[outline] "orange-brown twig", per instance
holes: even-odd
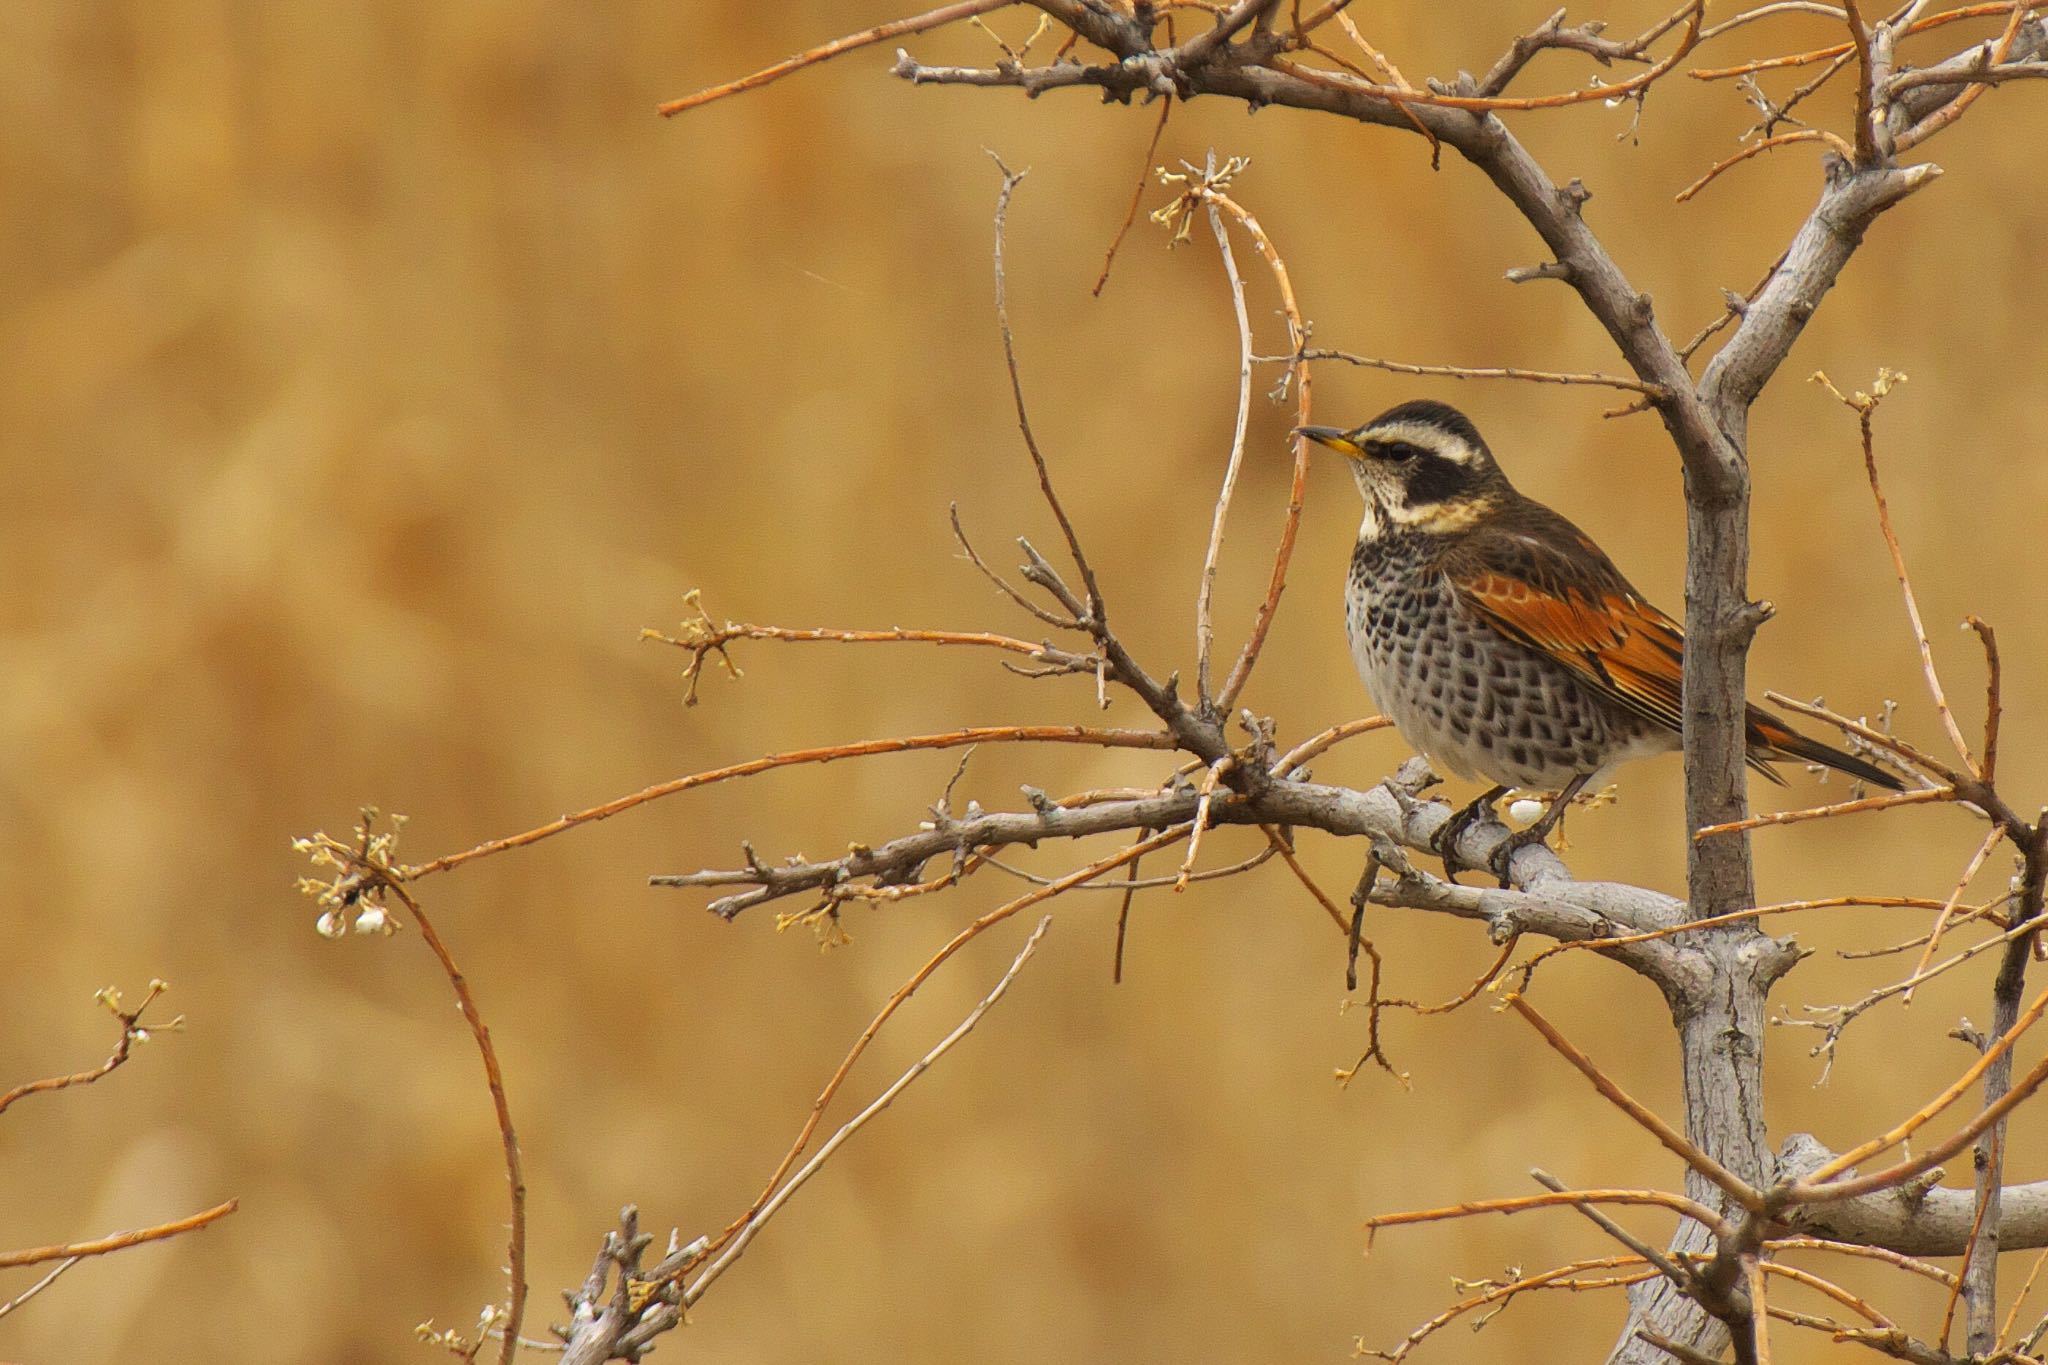
[[[1295,457],[1284,521],[1266,594],[1256,613],[1252,629],[1216,701],[1222,714],[1230,713],[1260,655],[1284,589],[1305,501],[1311,443],[1301,435],[1293,436]],[[1200,199],[1229,213],[1251,238],[1273,276],[1289,328],[1289,350],[1300,350],[1308,332],[1284,261],[1258,219],[1219,190],[1205,184],[1191,190]],[[1298,427],[1311,421],[1311,374],[1306,362],[1295,367]]]
[[[1841,0],[1857,63],[1858,75],[1855,99],[1855,144],[1850,159],[1853,164],[1866,166],[1874,163],[1878,155],[1874,109],[1876,93],[1871,31],[1863,20],[1856,0]]]
[[[941,733],[851,743],[774,754],[657,783],[645,789],[557,819],[521,833],[488,841],[463,851],[392,871],[395,877],[409,882],[511,849],[527,846],[584,824],[599,821],[654,800],[688,790],[795,765],[828,763],[842,759],[897,753],[948,749],[983,743],[1010,742],[1075,743],[1115,748],[1174,749],[1177,741],[1167,732],[1109,729],[1067,725],[970,727]]]
[[[1015,899],[978,918],[948,941],[890,996],[857,1039],[817,1097],[794,1142],[754,1203],[707,1246],[698,1261],[720,1250],[765,1208],[810,1142],[830,1104],[861,1055],[888,1020],[942,964],[981,933],[1017,913],[1187,836],[1192,826],[1184,822],[1138,842]],[[692,1262],[676,1272],[676,1279],[697,1262]]]
[[[1743,1268],[1749,1291],[1751,1312],[1750,1324],[1753,1335],[1753,1350],[1749,1358],[1756,1365],[1770,1365],[1771,1357],[1768,1333],[1768,1324],[1770,1315],[1764,1271],[1765,1263],[1758,1254],[1752,1253],[1743,1257]]]
[[[1543,1208],[1604,1204],[1663,1207],[1695,1220],[1719,1236],[1732,1235],[1733,1230],[1719,1214],[1694,1200],[1668,1192],[1645,1189],[1603,1188],[1584,1190],[1571,1190],[1488,1200],[1468,1201],[1448,1206],[1373,1216],[1364,1221],[1370,1234],[1387,1227],[1449,1220],[1490,1213],[1511,1214]]]
[[[1545,1289],[1588,1290],[1637,1284],[1662,1273],[1651,1267],[1630,1274],[1585,1280],[1576,1278],[1590,1271],[1645,1265],[1642,1257],[1634,1255],[1615,1255],[1577,1261],[1545,1271],[1489,1285],[1453,1304],[1419,1326],[1389,1351],[1360,1347],[1355,1354],[1399,1365],[1422,1342],[1466,1314],[1495,1303],[1502,1303],[1524,1292]]]
[[[1913,975],[1917,978],[1926,972],[1953,914],[1962,897],[1990,854],[2007,832],[2002,826],[1994,824],[1967,864],[1954,889],[1939,911],[1924,950],[1914,969]],[[1902,1004],[1910,1005],[1915,987],[1908,987],[1902,997]]]
[[[510,1365],[516,1352],[528,1291],[525,1269],[525,1190],[519,1145],[511,1117],[502,1074],[490,1033],[464,977],[437,931],[416,900],[403,885],[385,875],[381,884],[398,898],[412,916],[422,936],[443,968],[481,1056],[499,1130],[508,1183],[510,1214],[507,1272],[509,1284],[507,1312],[502,1325],[501,1365]]]
[[[1961,93],[1936,109],[1917,124],[1899,135],[1895,142],[1895,153],[1903,154],[1954,122],[1990,87],[1983,81],[1968,81]],[[1994,66],[2004,61],[2009,54],[2024,21],[2034,8],[2031,4],[2014,2],[2010,5],[2007,26],[1997,41],[1987,63]]]
[[[1211,809],[1222,774],[1231,764],[1231,759],[1227,757],[1208,766],[1198,787],[1197,800],[1187,852],[1175,880],[1174,889],[1177,893],[1184,891],[1193,872],[1204,834],[1209,826]]]
[[[205,1227],[237,1210],[240,1201],[233,1199],[185,1218],[154,1226],[110,1235],[94,1241],[54,1245],[0,1253],[0,1269],[8,1269],[52,1261],[107,1254],[145,1243],[165,1239]]]
[[[1334,9],[1334,17],[1361,52],[1383,72],[1387,79],[1404,92],[1412,92],[1413,86],[1395,65],[1369,42],[1350,15],[1341,9]],[[1404,99],[1393,98],[1392,102],[1430,145],[1433,171],[1439,164],[1441,145],[1438,135],[1423,122]],[[1310,46],[1312,50],[1328,55],[1346,69],[1364,78],[1364,72],[1324,48]]]
[[[1172,96],[1163,96],[1161,100],[1161,109],[1144,154],[1126,214],[1107,248],[1101,272],[1091,291],[1091,296],[1100,297],[1110,277],[1114,262],[1121,245],[1134,223],[1144,195],[1156,154],[1166,128],[1173,104]]]
[[[1536,1030],[1552,1048],[1572,1064],[1601,1094],[1696,1171],[1753,1214],[1764,1209],[1763,1195],[1622,1089],[1518,993],[1510,993],[1505,1003]]]
[[[1846,1179],[1835,1179],[1865,1160],[1900,1143],[1956,1101],[2048,1010],[2048,992],[2043,993],[2022,1013],[2012,1029],[1993,1042],[1955,1082],[1895,1127],[1839,1156],[1779,1193],[1790,1203],[1805,1203],[1847,1198],[1895,1186],[1953,1156],[2048,1080],[2048,1060],[2038,1065],[1995,1102],[1980,1110],[1961,1130],[1917,1158],[1868,1175]]]
[[[1710,81],[1734,78],[1774,69],[1829,61],[1855,52],[1855,43],[1845,42],[1799,53],[1747,62],[1724,68],[1691,70],[1687,74],[1697,79]],[[2014,7],[2008,0],[1997,3],[1974,4],[1928,16],[1909,25],[1902,36],[1916,34],[1962,20],[2005,15]]]
[[[1719,162],[1674,196],[1674,203],[1686,203],[1729,169],[1759,154],[1780,146],[1803,141],[1822,141],[1846,156],[1853,156],[1853,150],[1837,135],[1826,130],[1804,129],[1769,137],[1748,146]]]
[[[1815,1250],[1877,1260],[1947,1286],[1957,1283],[1959,1277],[1932,1264],[1883,1247],[1843,1242],[1810,1236],[1769,1239],[1764,1248],[1775,1251]]]
[[[2002,674],[2001,661],[1995,633],[1990,625],[1974,614],[1966,615],[1964,625],[1978,635],[1985,651],[1987,672],[1986,689],[1986,715],[1983,748],[1978,776],[1988,787],[1994,782],[2002,709]]]
[[[140,1020],[147,1009],[168,987],[160,980],[152,980],[143,1001],[131,1012],[118,1008],[118,993],[111,990],[103,991],[99,998],[108,1004],[121,1026],[121,1033],[114,1048],[107,1058],[97,1066],[78,1072],[29,1081],[0,1094],[0,1114],[4,1112],[17,1101],[30,1095],[57,1091],[75,1086],[90,1085],[121,1067],[130,1057],[134,1043],[148,1036],[146,1030],[140,1029]]]
[[[964,0],[914,16],[891,21],[813,47],[747,76],[659,105],[656,111],[666,117],[772,83],[796,71],[827,61],[844,53],[908,34],[922,32],[1006,7],[1017,0]]]
[[[2048,1250],[2044,1250],[2035,1260],[2012,1303],[1997,1338],[1997,1347],[2002,1348],[2013,1332],[2022,1306],[2044,1266],[2048,1264]]]
[[[1515,969],[1524,979],[1540,963],[1561,953],[1580,950],[1597,951],[1679,936],[1690,932],[1772,915],[1832,908],[1906,908],[1939,910],[1945,902],[1919,897],[1872,897],[1838,896],[1773,904],[1675,924],[1660,929],[1625,935],[1558,942],[1543,949]]]
[[[1888,794],[1824,806],[1767,814],[1705,827],[1694,832],[1694,839],[1701,840],[1712,836],[1771,826],[1783,825],[1934,801],[1953,801],[1958,799],[1956,791],[1947,787],[1933,787]]]
[[[1938,715],[1966,771],[1982,776],[1952,712],[1933,659],[1931,646],[1918,606],[1903,552],[1891,522],[1888,503],[1878,473],[1874,450],[1873,420],[1879,404],[1893,384],[1904,377],[1882,368],[1870,393],[1845,396],[1821,373],[1814,378],[1857,414],[1866,475],[1874,499],[1879,526],[1897,577],[1921,662],[1923,674]]]
[[[1983,1186],[1978,1193],[1975,1210],[1961,1256],[1961,1263],[1967,1270],[1975,1260],[1987,1217],[1992,1207],[1998,1175],[2002,1167],[2002,1144],[2003,1130],[1993,1132],[1990,1142],[1990,1156],[1986,1171],[1990,1179],[1980,1176]],[[1950,1337],[1956,1310],[1969,1283],[1968,1278],[1960,1276],[1951,1288],[1945,1304],[1941,1330],[1938,1339],[1945,1346]]]
[[[685,1309],[695,1304],[714,1281],[735,1262],[768,1219],[828,1160],[836,1150],[973,1029],[983,1016],[1001,999],[1034,952],[1053,917],[1044,917],[1023,944],[1011,965],[981,1002],[943,1039],[822,1145],[814,1157],[795,1173],[746,1219],[735,1235],[719,1239],[723,1250],[684,1291],[679,1306]]]
[[[1865,1300],[1839,1285],[1801,1268],[1774,1262],[1760,1260],[1758,1264],[1764,1273],[1776,1275],[1813,1289],[1854,1312],[1878,1327],[1889,1327],[1893,1325],[1889,1318]]]
[[[1345,740],[1364,734],[1391,728],[1393,722],[1384,716],[1373,716],[1343,723],[1329,728],[1306,740],[1275,761],[1272,770],[1275,774],[1284,775],[1293,772],[1304,764]]]
[[[1596,386],[1636,392],[1654,401],[1661,401],[1669,396],[1662,386],[1626,377],[1595,373],[1538,371],[1514,367],[1479,367],[1415,364],[1370,357],[1335,349],[1311,347],[1300,352],[1300,359],[1335,359],[1360,367],[1416,376],[1468,379],[1500,379],[1569,386]],[[1261,357],[1261,359],[1293,362],[1297,357]]]

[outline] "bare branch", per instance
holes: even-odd
[[[1004,258],[1006,218],[1010,201],[1016,187],[1027,172],[1013,172],[991,153],[1002,177],[994,218],[994,249],[995,309],[1020,432],[1038,477],[1041,492],[1060,529],[1086,589],[1089,618],[1098,624],[1106,619],[1102,596],[1093,570],[1082,549],[1077,534],[1053,486],[1049,470],[1033,432],[1023,394],[1014,341],[1007,308],[1007,285]]]
[[[1035,951],[1052,918],[1046,915],[1028,937],[1012,963],[990,991],[951,1032],[893,1082],[864,1109],[845,1124],[752,1215],[719,1256],[703,1269],[684,1291],[682,1307],[695,1304],[705,1292],[744,1251],[754,1237],[792,1195],[808,1181],[852,1135],[890,1105],[896,1097],[958,1043],[1002,997]]]
[[[93,1084],[127,1063],[135,1043],[147,1040],[151,1035],[141,1022],[150,1005],[169,987],[162,980],[152,980],[142,1001],[132,1010],[123,1009],[120,992],[110,987],[99,992],[97,999],[114,1014],[121,1027],[120,1036],[108,1057],[97,1066],[83,1071],[29,1081],[0,1094],[0,1114],[26,1096]],[[177,1029],[183,1021],[180,1015],[164,1027]]]
[[[0,1253],[0,1270],[54,1261],[102,1255],[120,1251],[144,1243],[166,1239],[206,1227],[237,1210],[240,1201],[232,1199],[209,1209],[172,1222],[114,1234],[93,1241],[47,1246]]]
[[[908,34],[926,31],[1014,4],[1019,0],[965,0],[961,3],[948,4],[923,14],[893,21],[814,47],[755,73],[658,106],[657,111],[666,118],[731,95],[762,87],[805,67],[824,62],[846,52]]]
[[[490,1033],[464,977],[428,916],[403,885],[387,875],[381,877],[381,888],[396,896],[411,914],[423,938],[441,965],[479,1050],[499,1132],[508,1185],[510,1212],[507,1273],[509,1286],[507,1310],[502,1322],[501,1365],[510,1365],[516,1352],[528,1291],[525,1269],[525,1190],[519,1144],[510,1114],[502,1073]]]

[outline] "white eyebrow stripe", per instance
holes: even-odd
[[[1461,438],[1433,424],[1411,421],[1403,421],[1371,428],[1361,434],[1364,439],[1375,441],[1400,441],[1415,445],[1456,463],[1468,464],[1473,462],[1473,448]]]

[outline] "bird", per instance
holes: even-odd
[[[1592,539],[1564,516],[1515,489],[1471,419],[1446,403],[1420,400],[1401,404],[1354,428],[1304,426],[1295,432],[1346,456],[1366,507],[1346,580],[1346,626],[1354,661],[1367,689],[1404,738],[1438,770],[1495,784],[1446,824],[1435,845],[1452,873],[1458,837],[1511,790],[1559,793],[1539,820],[1495,849],[1491,869],[1504,879],[1515,849],[1546,839],[1578,792],[1632,759],[1681,749],[1683,627],[1640,594]],[[1782,785],[1772,761],[1815,762],[1881,788],[1900,790],[1901,780],[1870,762],[1803,735],[1770,712],[1751,704],[1746,711],[1748,765]]]

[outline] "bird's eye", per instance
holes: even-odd
[[[1405,442],[1390,442],[1383,446],[1381,452],[1385,458],[1398,462],[1407,462],[1419,456],[1422,452],[1416,445]]]

